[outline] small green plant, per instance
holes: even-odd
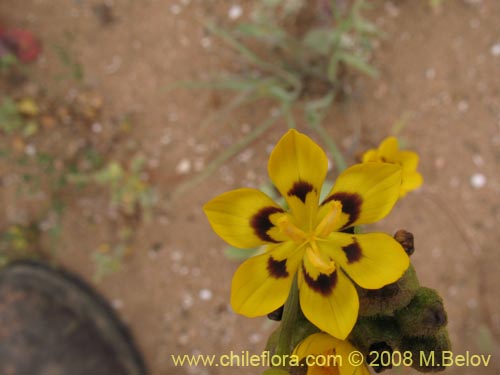
[[[2,232],[0,234],[0,268],[10,261],[15,259],[32,257],[30,258],[41,256],[37,248],[40,232],[35,222],[28,225],[11,225]]]
[[[15,101],[8,97],[1,102],[0,107],[0,131],[7,134],[10,134],[17,130],[21,129],[25,125],[21,114],[19,111]]]
[[[121,269],[124,258],[130,250],[130,243],[134,234],[130,227],[125,226],[119,230],[117,240],[116,238],[116,243],[112,244],[105,243],[100,245],[92,255],[92,259],[95,265],[94,280],[98,282],[111,273],[117,272]]]
[[[274,115],[255,128],[245,137],[222,153],[197,176],[178,187],[176,193],[182,192],[196,185],[215,171],[220,165],[247,146],[281,118],[285,119],[289,128],[295,128],[302,115],[303,121],[323,138],[339,170],[345,169],[346,164],[341,153],[322,125],[322,121],[338,95],[343,93],[349,70],[359,71],[372,77],[377,77],[377,70],[369,64],[373,38],[380,34],[376,27],[361,15],[362,10],[368,6],[364,0],[355,0],[349,9],[341,9],[335,0],[328,2],[318,2],[282,0],[262,0],[257,6],[248,22],[243,22],[230,29],[218,27],[213,23],[207,23],[208,30],[235,51],[244,64],[242,72],[205,83],[183,82],[180,87],[217,89],[234,91],[237,95],[217,117],[208,118],[208,122],[219,120],[234,110],[258,100],[268,100],[278,108]],[[313,22],[300,21],[304,14],[312,15]]]
[[[67,46],[72,44],[74,40],[74,36],[70,33],[65,33],[64,36],[65,40],[65,44],[57,44],[53,46],[54,51],[62,64],[67,70],[71,78],[78,82],[82,82],[84,78],[84,72],[82,64],[74,57],[74,52]],[[58,78],[62,79],[66,76],[61,74]]]
[[[145,159],[141,156],[135,156],[131,161],[128,167],[123,166],[120,162],[112,160],[101,168],[93,172],[85,174],[74,174],[70,176],[71,183],[86,184],[92,183],[107,187],[111,196],[111,204],[116,207],[120,208],[125,215],[134,215],[140,213],[149,216],[151,209],[155,202],[155,196],[154,191],[144,178],[143,174]]]
[[[2,74],[10,72],[11,70],[12,69],[20,65],[19,61],[15,55],[11,53],[6,53],[5,55],[1,56],[0,57],[0,73]]]
[[[99,280],[110,273],[120,269],[123,258],[130,250],[135,226],[145,217],[149,218],[155,201],[154,190],[148,180],[144,156],[137,155],[126,162],[114,158],[111,150],[99,138],[89,134],[90,125],[98,121],[100,102],[99,97],[90,93],[82,93],[70,108],[60,104],[54,106],[45,102],[43,98],[23,98],[16,101],[7,95],[0,103],[0,160],[5,176],[19,177],[19,186],[14,193],[20,205],[27,203],[37,206],[29,218],[29,225],[8,223],[0,231],[0,265],[16,259],[42,255],[54,256],[58,247],[66,207],[71,206],[75,196],[80,196],[89,190],[99,189],[108,207],[116,211],[118,215],[110,224],[113,230],[105,244],[98,247],[91,257],[95,265],[95,279]],[[60,133],[69,143],[77,138],[86,140],[77,147],[68,147],[67,143],[46,142],[54,132]],[[112,136],[114,140],[119,138],[131,125],[125,120]],[[76,124],[70,129],[61,125],[66,122]],[[44,197],[43,201],[39,200],[40,195]]]

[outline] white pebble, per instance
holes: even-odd
[[[101,132],[103,128],[101,124],[98,122],[96,122],[91,125],[91,130],[95,133],[99,133]]]
[[[212,291],[208,289],[201,289],[199,293],[199,298],[204,301],[207,301],[211,299],[213,294],[212,295]]]
[[[185,158],[186,159],[183,159],[177,164],[176,171],[179,174],[186,174],[190,172],[191,170],[191,162],[190,160]]]
[[[500,43],[496,43],[491,47],[490,51],[493,56],[500,56]]]
[[[33,156],[37,153],[36,148],[34,145],[28,144],[25,148],[25,153],[29,156]]]
[[[208,37],[204,37],[202,38],[201,38],[200,42],[203,48],[207,48],[211,47],[212,43],[210,38]]]
[[[201,158],[196,158],[194,162],[194,170],[198,172],[202,170],[203,169],[205,164],[205,160]]]
[[[468,102],[464,100],[462,100],[458,103],[457,107],[460,112],[466,112],[468,110],[469,106]]]
[[[486,178],[483,174],[479,173],[475,173],[477,174],[472,175],[470,179],[471,186],[477,189],[484,187],[486,183]]]
[[[252,149],[248,149],[242,152],[237,156],[237,160],[241,163],[246,163],[250,161],[254,154],[254,152]]]
[[[175,250],[170,255],[171,260],[175,262],[182,260],[183,254],[181,251]]]
[[[231,20],[235,20],[239,18],[243,14],[243,10],[241,6],[239,5],[232,5],[229,10],[228,12],[228,16]]]
[[[259,343],[262,339],[262,335],[258,333],[254,333],[249,336],[249,342],[253,344],[255,344]]]
[[[120,299],[115,299],[112,301],[112,305],[114,309],[119,310],[123,308],[124,304],[122,300]]]
[[[246,134],[250,132],[251,128],[251,126],[247,123],[245,123],[241,125],[241,129],[244,134]]]
[[[471,19],[469,22],[470,27],[474,29],[478,28],[480,25],[480,21],[478,19],[474,18],[475,19]]]
[[[190,294],[186,293],[183,297],[182,302],[182,306],[187,309],[188,309],[193,306],[194,301],[192,296]]]
[[[446,162],[444,158],[440,157],[439,157],[435,159],[435,164],[436,168],[441,169],[445,166]]]
[[[436,73],[435,69],[431,68],[430,68],[426,70],[425,74],[427,79],[431,80],[435,78],[436,74]]]
[[[177,4],[175,4],[170,7],[170,9],[171,13],[175,15],[176,15],[180,14],[181,10],[181,7]]]
[[[189,339],[190,339],[188,334],[181,334],[178,338],[178,343],[181,345],[187,345],[189,343]]]

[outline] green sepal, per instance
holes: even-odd
[[[377,344],[384,343],[393,349],[399,346],[401,334],[400,334],[396,320],[393,317],[385,316],[379,317],[359,318],[351,333],[347,339],[366,356],[372,351]]]
[[[369,290],[357,287],[360,301],[359,316],[366,317],[380,315],[392,315],[394,311],[398,310],[408,305],[413,298],[420,286],[414,267],[411,263],[409,268],[397,282],[387,285],[381,289],[373,290]]]
[[[435,334],[439,329],[447,324],[447,316],[442,299],[436,291],[430,288],[422,287],[417,292],[409,304],[405,307],[395,312],[395,316],[400,327],[401,332],[405,336],[427,336]]]
[[[407,351],[411,351],[413,360],[412,367],[420,372],[435,372],[442,371],[446,369],[442,362],[443,352],[447,351],[451,351],[451,344],[447,330],[444,326],[434,334],[430,336],[412,337],[403,337],[400,349],[402,352]]]

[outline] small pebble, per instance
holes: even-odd
[[[466,112],[468,110],[469,106],[468,102],[464,100],[462,100],[458,103],[457,107],[460,112]]]
[[[237,156],[237,160],[241,163],[246,163],[250,161],[254,154],[254,151],[251,149],[247,149],[242,152]]]
[[[210,38],[208,37],[203,37],[200,41],[201,44],[203,48],[207,48],[211,47],[212,43]]]
[[[249,336],[249,342],[253,344],[255,344],[259,343],[262,339],[262,335],[258,333],[254,333]]]
[[[35,145],[29,144],[25,147],[25,153],[29,156],[33,156],[37,153]]]
[[[199,293],[199,298],[204,301],[207,301],[212,299],[212,291],[208,289],[201,289]]]
[[[179,174],[186,174],[190,172],[191,170],[191,161],[188,159],[183,159],[177,164],[176,171]]]
[[[490,51],[493,56],[500,56],[500,43],[496,43],[491,47]]]
[[[431,68],[430,68],[426,70],[425,74],[427,79],[431,80],[435,78],[436,74],[436,73],[435,69]]]
[[[170,255],[171,260],[175,262],[180,261],[182,259],[183,255],[181,251],[175,250],[177,251],[173,251]]]
[[[475,173],[477,174],[472,175],[470,179],[471,186],[477,189],[484,187],[486,183],[486,178],[483,174],[479,173]]]
[[[178,338],[178,343],[181,345],[187,345],[189,343],[189,339],[190,339],[188,334],[181,334]]]
[[[95,133],[99,133],[101,132],[103,128],[101,124],[98,122],[96,122],[91,125],[92,132],[93,131]]]
[[[194,301],[193,297],[189,294],[185,294],[183,297],[182,302],[182,306],[187,309],[193,306],[194,302]]]
[[[444,167],[446,163],[445,159],[441,157],[439,157],[435,159],[435,164],[436,168],[440,169]]]
[[[176,15],[180,14],[181,10],[181,6],[180,6],[177,4],[173,4],[170,8],[170,10],[172,14]]]
[[[241,17],[243,13],[243,10],[241,6],[239,5],[232,5],[229,10],[228,12],[228,16],[231,20],[235,20]]]
[[[119,299],[115,299],[112,301],[112,305],[114,309],[118,310],[122,309],[124,305],[123,300]]]

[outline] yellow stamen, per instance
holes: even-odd
[[[332,231],[338,227],[339,222],[340,218],[340,214],[342,211],[342,205],[340,201],[334,201],[330,204],[329,211],[321,221],[316,228],[315,234],[320,237],[325,237],[329,235]]]
[[[298,228],[292,223],[287,215],[284,215],[277,220],[277,225],[282,232],[287,236],[294,241],[299,242],[303,242],[307,237],[305,232]]]
[[[330,275],[336,269],[335,262],[331,260],[325,260],[322,256],[319,249],[314,241],[309,244],[312,246],[307,247],[306,252],[308,258],[311,263],[316,269],[322,273]]]

